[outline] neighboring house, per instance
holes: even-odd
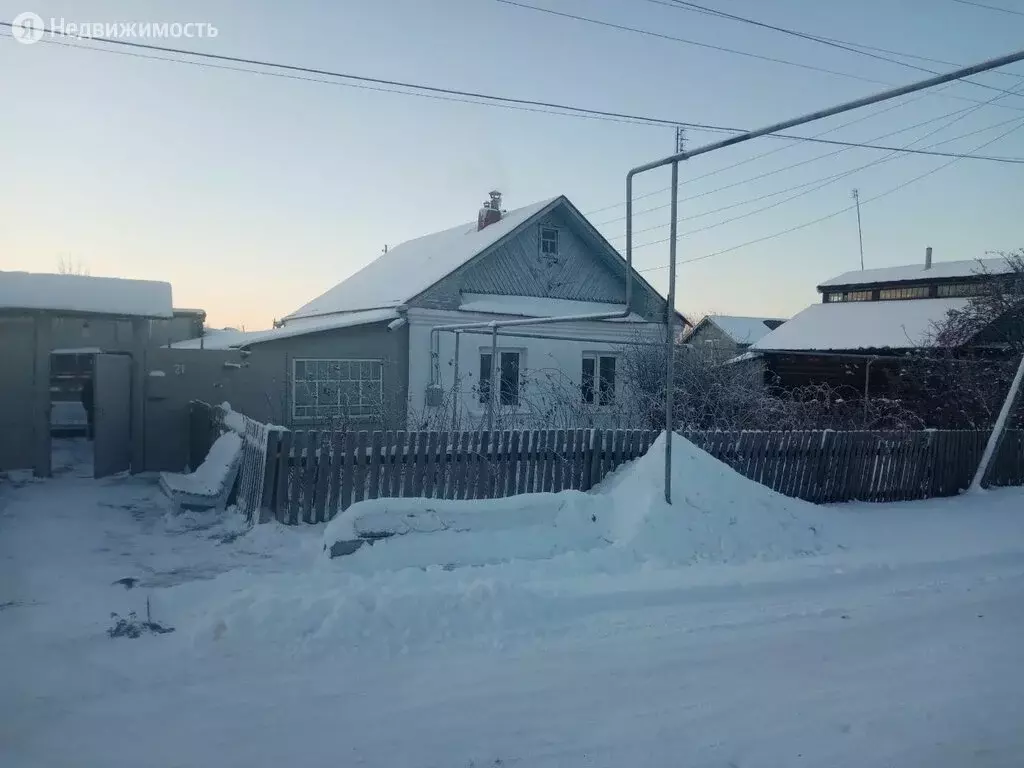
[[[294,427],[351,424],[364,428],[399,428],[437,422],[440,412],[460,414],[462,425],[477,424],[484,414],[490,381],[491,331],[463,332],[460,341],[458,386],[455,381],[455,335],[449,331],[431,335],[436,326],[475,321],[625,311],[625,260],[564,195],[508,212],[501,210],[500,193],[493,193],[474,221],[395,246],[342,282],[288,315],[272,330],[251,332],[221,331],[203,338],[173,345],[174,349],[246,349],[248,365],[265,373],[264,400],[276,406],[266,417]],[[630,314],[622,319],[519,327],[499,335],[500,400],[505,426],[537,396],[538,379],[557,380],[581,403],[599,411],[622,399],[620,354],[624,346],[635,340],[650,342],[664,339],[666,302],[635,270]],[[241,392],[232,405],[259,418],[266,409],[254,392]]]
[[[984,281],[1010,269],[1004,259],[969,260],[932,263],[930,247],[923,265],[900,266],[844,273],[817,286],[823,301],[810,306],[752,345],[744,358],[759,356],[765,366],[768,381],[786,387],[823,383],[832,386],[851,386],[856,391],[863,391],[866,383],[872,392],[886,388],[886,375],[899,367],[899,358],[911,352],[935,348],[934,331],[951,310],[965,307],[969,297],[981,291]]]
[[[710,315],[705,317],[683,338],[683,342],[690,345],[695,350],[704,351],[716,360],[727,360],[744,351],[753,344],[784,323],[786,319],[719,315]]]
[[[96,388],[97,414],[103,414],[102,449],[111,451],[97,456],[97,468],[137,469],[142,467],[145,356],[152,343],[151,328],[153,321],[167,328],[175,322],[169,283],[72,275],[0,272],[0,397],[0,470],[31,468],[44,477],[50,473],[51,396],[65,397],[63,389],[69,375],[72,379],[82,365],[92,369],[98,358],[104,358]],[[64,365],[73,356],[73,365]]]

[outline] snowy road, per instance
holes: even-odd
[[[308,562],[316,537],[296,531],[267,531],[233,540],[216,529],[169,529],[143,482],[131,481],[123,488],[69,478],[0,491],[0,636],[0,764],[15,766],[394,766],[460,768],[490,766],[1021,766],[1024,750],[1024,493],[1011,489],[968,500],[825,509],[848,548],[829,555],[778,562],[663,568],[641,567],[602,576],[538,566],[520,583],[499,567],[421,573],[415,599],[426,607],[415,616],[403,600],[363,597],[368,636],[329,619],[338,599],[322,586],[346,579],[329,564]],[[129,640],[107,639],[105,611],[140,605],[148,594],[176,633]],[[109,583],[141,563],[160,565],[153,588],[126,591]],[[282,602],[259,602],[253,592],[286,594]],[[308,586],[308,597],[293,597],[295,581]],[[386,582],[366,581],[367,596]],[[160,587],[176,574],[181,586]],[[449,604],[438,595],[462,595]],[[220,590],[234,597],[211,599]]]

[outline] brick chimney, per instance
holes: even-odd
[[[500,220],[502,216],[501,203],[501,191],[494,190],[489,193],[490,200],[484,202],[478,213],[478,231]]]

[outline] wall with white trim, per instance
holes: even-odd
[[[557,338],[528,338],[499,336],[498,350],[517,350],[521,353],[520,361],[522,413],[531,410],[525,403],[532,402],[535,407],[543,398],[549,381],[558,381],[579,393],[583,354],[588,353],[616,353],[635,339],[658,342],[664,339],[664,326],[656,323],[592,321],[508,329],[515,332],[543,333]],[[426,390],[431,381],[431,329],[438,325],[491,320],[504,316],[410,308],[408,312],[409,330],[409,429],[421,428],[425,416],[437,413],[426,405]],[[465,420],[475,425],[486,420],[487,405],[479,402],[477,390],[481,351],[490,351],[491,337],[488,330],[480,334],[463,333],[460,348],[459,372],[460,386],[455,390],[454,367],[455,335],[449,331],[439,333],[439,376],[446,398],[457,396]],[[628,397],[628,393],[617,381],[617,398]],[[583,341],[579,338],[599,339],[603,342]]]

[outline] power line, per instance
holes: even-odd
[[[503,4],[592,24],[694,46],[800,68],[857,80],[868,83],[887,85],[885,82],[857,75],[811,65],[707,43],[614,23],[519,2],[515,0],[495,0]]]
[[[957,62],[884,48],[820,35],[821,40],[843,44],[867,50],[880,52],[935,64],[957,68],[964,66],[963,62]],[[1002,70],[993,70],[984,74],[1012,78],[1019,81],[1024,79],[1024,75]]]
[[[961,4],[1009,14],[1024,16],[1024,12],[972,1],[970,0],[953,0],[953,1]]]
[[[862,170],[907,156],[898,151],[884,157],[854,168],[799,184],[776,192],[770,193],[714,210],[681,219],[679,221],[691,220],[725,210],[756,202],[800,189],[803,191],[784,199],[745,213],[679,234],[680,238],[719,227],[769,210],[814,192]],[[1012,123],[1022,121],[1022,117],[1011,119],[938,142],[934,146],[956,141]],[[956,121],[952,121],[911,142],[915,143],[951,126]],[[665,228],[671,224],[662,224],[634,231],[634,234]],[[634,247],[641,248],[654,243],[645,243]],[[620,239],[624,236],[618,236],[612,239]],[[951,155],[957,159],[964,158]],[[654,242],[665,242],[665,239]]]
[[[861,116],[822,131],[809,138],[815,138],[870,119],[926,98],[929,94],[923,92],[911,98],[891,104],[880,109]],[[680,182],[680,186],[692,183],[717,174],[755,161],[801,144],[802,140],[796,140],[773,149],[687,179]],[[633,202],[672,190],[670,185],[650,192],[635,196]],[[624,201],[619,202],[585,212],[587,216],[622,206]],[[941,90],[950,87],[949,83],[935,90]],[[829,153],[820,157],[827,157],[838,153]],[[895,134],[890,133],[879,137],[879,139]],[[625,217],[621,217],[610,221],[620,220]]]
[[[801,189],[813,184],[822,183],[795,196],[738,216],[685,232],[680,237],[710,229],[757,214],[812,193],[820,188],[859,171],[896,160],[901,157],[906,157],[903,153],[907,151],[908,147],[949,128],[981,109],[981,106],[971,106],[973,107],[946,115],[938,119],[952,118],[945,123],[910,141],[904,146],[886,156],[849,170],[815,179],[766,195],[719,209],[716,212],[741,205],[746,205],[787,193],[796,189]],[[1004,126],[1008,123],[1013,123],[1021,118],[1012,118],[1001,122],[938,141],[929,145],[929,148],[957,141]],[[671,224],[658,224],[638,230],[634,229],[634,234],[655,229],[663,229]],[[932,119],[897,132],[902,133],[925,124],[936,122]],[[947,156],[961,160],[966,159],[952,152]],[[616,236],[615,241],[626,236]],[[688,218],[699,218],[699,216],[692,216]],[[1002,98],[1002,96],[996,96],[993,98]],[[642,248],[646,243],[637,248]]]
[[[712,258],[779,237],[804,229],[848,212],[854,209],[856,205],[850,205],[826,215],[790,228],[707,254],[678,262],[678,264],[692,263]],[[904,182],[886,191],[872,197],[860,201],[862,205],[878,200],[899,191],[960,161],[960,158],[954,158],[937,167]],[[975,151],[979,150],[996,142],[1016,131],[1024,127],[1024,121],[1020,121],[1018,125],[990,140],[976,147]],[[637,270],[641,272],[649,272],[666,269],[670,266],[668,264]]]
[[[795,163],[720,186],[692,196],[681,198],[678,202],[685,202],[766,178],[773,175],[841,154],[851,148],[842,148],[835,151],[802,160]],[[947,118],[957,118],[917,139],[922,140],[938,132],[947,128],[981,108],[983,105],[969,107],[922,121],[887,133],[877,137],[877,140],[900,134]],[[633,212],[637,216],[666,208],[670,204],[663,204]],[[972,133],[938,142],[932,146],[939,146],[972,135]],[[619,216],[594,225],[599,227],[625,219],[625,216]],[[996,125],[981,130],[988,130],[1011,121],[1005,121]],[[1004,98],[1000,94],[993,99]],[[958,159],[968,159],[966,156]]]
[[[311,68],[131,42],[104,38],[90,38],[91,41],[153,50],[157,51],[287,70],[286,73],[148,54],[59,41],[44,38],[39,41],[69,48],[223,70],[403,95],[417,96],[461,103],[487,105],[556,115],[586,117],[624,123],[664,127],[682,125],[688,128],[716,133],[738,133],[741,129],[702,124],[593,109],[571,105],[478,93],[328,71]],[[301,76],[293,72],[299,72],[354,81],[344,82]],[[0,22],[0,26],[12,27],[10,22]],[[392,90],[405,87],[410,90]],[[1,39],[14,39],[5,36]]]
[[[862,170],[897,159],[901,156],[897,152],[858,167],[789,188],[775,194],[781,194],[813,185],[816,185],[785,199],[743,214],[683,233],[679,237],[687,236],[711,229],[755,215],[811,193]],[[959,140],[1000,127],[1008,123],[1020,121],[1022,118],[1014,118],[936,143],[935,146]],[[917,139],[913,143],[920,141],[935,133],[951,126],[957,119]],[[639,248],[668,241],[664,239],[639,245],[634,247]],[[670,225],[666,224],[648,228],[640,231],[649,231],[663,228]],[[755,199],[747,202],[756,202],[759,200]]]
[[[216,60],[285,70],[289,73],[304,73],[353,81],[361,88],[405,95],[428,95],[445,100],[479,104],[484,103],[506,107],[510,105],[516,108],[537,108],[525,110],[561,114],[575,114],[594,118],[651,125],[683,126],[697,130],[722,133],[745,133],[746,129],[674,120],[580,107],[573,105],[503,96],[406,82],[247,58],[153,45],[99,37],[93,37],[91,41],[127,47],[196,57],[206,60]],[[230,67],[182,59],[134,53],[133,57],[144,58],[280,77],[280,73],[244,68]],[[830,140],[780,133],[775,133],[773,138],[835,144]],[[124,52],[94,46],[46,41],[72,48],[120,54]],[[328,84],[343,84],[319,79],[292,76],[288,78]],[[10,22],[0,22],[0,26],[14,27]],[[873,147],[885,151],[892,151],[889,147]],[[409,90],[391,90],[401,88]]]
[[[751,25],[836,48],[919,71],[936,75],[941,73],[935,70],[901,61],[885,56],[856,48],[846,43],[775,25],[696,4],[685,0],[647,0],[650,2],[683,10],[690,10]],[[997,87],[965,78],[961,81],[990,90],[1009,92]]]

